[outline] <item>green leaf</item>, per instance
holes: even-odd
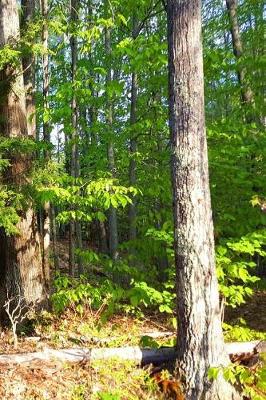
[[[218,375],[219,375],[220,369],[216,367],[212,367],[208,369],[208,379],[213,380],[217,379]]]

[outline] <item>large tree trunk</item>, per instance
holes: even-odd
[[[201,35],[201,0],[169,0],[167,9],[168,15],[170,122],[172,162],[172,178],[174,202],[174,226],[175,248],[178,334],[177,341],[177,373],[184,382],[186,400],[212,399],[229,400],[238,398],[232,387],[220,376],[215,381],[209,381],[207,376],[209,368],[228,364],[229,359],[225,351],[220,315],[218,288],[215,270],[213,228],[210,197],[204,111],[203,69]]]
[[[36,114],[34,94],[35,90],[35,82],[34,71],[35,63],[34,54],[27,55],[29,56],[24,56],[22,60],[23,68],[23,72],[24,84],[26,99],[26,111],[27,119],[28,135],[30,135],[34,138],[36,138],[36,119],[35,112]],[[23,30],[27,30],[27,26],[33,19],[35,8],[35,0],[22,0],[21,3],[22,9],[22,13],[21,26]]]
[[[6,299],[6,293],[9,292],[9,297],[13,297],[17,296],[19,292],[24,299],[24,303],[28,304],[33,303],[35,306],[37,302],[43,303],[46,299],[44,276],[41,259],[40,242],[37,227],[36,215],[30,205],[21,212],[19,223],[16,225],[20,233],[12,236],[7,236],[2,230],[0,236],[0,318],[4,320],[4,314],[3,305]],[[1,95],[0,100],[0,133],[6,137],[22,139],[28,136],[22,67],[14,69],[10,65],[6,65],[0,72],[0,91]],[[0,48],[19,39],[19,18],[16,0],[4,0],[0,2]],[[7,185],[22,186],[26,183],[26,176],[31,164],[31,160],[29,155],[22,155],[18,153],[11,160],[11,165],[5,173],[3,179]]]

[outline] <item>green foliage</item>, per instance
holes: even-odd
[[[14,192],[0,185],[0,228],[4,228],[6,235],[18,234],[19,232],[16,226],[20,219],[18,212],[21,208],[21,196]]]
[[[175,298],[174,294],[166,290],[160,291],[150,286],[145,282],[136,282],[132,280],[129,289],[124,289],[121,285],[113,283],[110,278],[97,278],[97,280],[88,279],[87,277],[82,275],[79,279],[75,278],[71,278],[67,275],[57,274],[54,283],[55,291],[51,297],[51,299],[55,312],[60,313],[66,309],[71,308],[82,314],[85,310],[96,311],[100,309],[103,310],[103,318],[110,316],[116,311],[122,310],[128,313],[139,313],[143,307],[158,308],[160,312],[168,314],[173,314],[173,303]]]
[[[253,292],[252,287],[253,283],[259,280],[252,272],[256,265],[252,258],[257,254],[265,256],[264,248],[266,241],[266,230],[261,230],[246,235],[240,238],[239,240],[221,241],[221,244],[217,246],[216,256],[217,268],[217,273],[221,292],[225,298],[227,303],[234,307],[244,302],[246,296],[250,296]]]
[[[20,37],[18,38],[13,37],[9,38],[9,43],[4,46],[0,49],[0,70],[4,70],[6,66],[10,67],[14,70],[21,68],[21,57],[24,56],[35,55],[39,55],[43,53],[43,46],[38,39],[41,32],[42,22],[38,16],[36,15],[35,19],[26,23],[22,28]]]
[[[108,392],[102,392],[98,394],[99,398],[99,400],[121,400],[121,396],[119,394],[115,394]]]
[[[14,48],[9,44],[4,46],[0,49],[0,70],[2,70],[8,65],[13,66],[11,67],[15,68],[19,65],[21,53],[20,51]]]
[[[84,385],[80,384],[79,385],[75,385],[72,391],[71,400],[85,400],[86,393],[86,389]]]
[[[169,314],[173,314],[173,306],[175,295],[172,293],[166,290],[161,291],[154,288],[150,286],[145,282],[135,282],[133,279],[131,283],[132,287],[128,292],[128,296],[130,301],[131,306],[135,308],[142,306],[149,307],[153,306],[157,306],[160,312],[164,312]]]
[[[217,273],[220,290],[228,305],[235,307],[245,302],[247,297],[252,295],[254,283],[260,279],[253,274],[257,263],[253,260],[258,255],[264,257],[266,253],[264,249],[266,242],[266,230],[257,230],[238,239],[230,239],[232,240],[221,239],[220,244],[216,246],[216,255]],[[156,242],[164,243],[166,247],[169,260],[173,261],[174,257],[173,250],[173,234],[170,224],[165,223],[161,230],[150,228],[145,235],[151,238]]]
[[[23,171],[20,180],[22,184],[16,186],[6,178],[4,178],[5,185],[0,184],[0,225],[8,235],[20,234],[16,226],[20,219],[19,213],[24,210],[28,203],[34,201],[31,196],[33,189],[29,184],[31,181],[30,173],[31,173],[30,169],[26,169],[25,174]],[[4,177],[8,176],[8,172],[14,158],[20,159],[23,161],[31,158],[34,153],[47,147],[41,143],[37,143],[33,140],[28,138],[18,138],[16,137],[12,138],[0,137],[0,171]]]
[[[113,284],[110,280],[106,279],[99,283],[91,284],[85,276],[81,276],[80,279],[71,278],[65,275],[58,274],[54,283],[56,290],[51,299],[55,312],[61,312],[70,307],[78,312],[82,314],[86,308],[93,310],[97,310],[101,307],[106,307],[107,311],[114,308],[115,302],[121,298],[121,290]]]
[[[157,341],[152,338],[149,336],[142,336],[140,342],[140,346],[146,348],[159,348],[160,346]]]
[[[36,151],[42,147],[42,143],[38,143],[33,140],[30,138],[16,137],[12,138],[0,137],[0,154],[6,156],[16,155],[27,154],[31,154],[35,151]]]
[[[245,322],[241,317],[237,322],[232,325],[224,323],[223,324],[223,328],[225,340],[229,342],[240,341],[266,340],[266,333],[256,331],[247,327]]]
[[[266,392],[266,384],[265,386],[266,378],[266,369],[265,365],[260,368],[254,369],[250,369],[242,365],[236,364],[231,364],[227,367],[221,368],[209,368],[208,375],[209,379],[217,379],[218,374],[223,373],[225,379],[234,385],[238,386],[243,394],[252,400],[264,400]]]
[[[112,207],[117,208],[121,207],[124,208],[133,201],[131,197],[136,195],[138,192],[136,188],[119,185],[117,180],[106,178],[102,178],[92,181],[82,178],[74,179],[63,171],[62,165],[50,161],[45,168],[41,167],[36,168],[33,177],[33,189],[35,198],[41,205],[50,200],[54,205],[59,205],[61,210],[56,217],[58,222],[64,224],[72,220],[76,220],[89,222],[95,219],[102,221],[106,221],[105,211]]]

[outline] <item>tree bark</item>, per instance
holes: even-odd
[[[242,103],[245,108],[247,122],[252,122],[254,119],[254,115],[252,118],[252,113],[250,109],[252,107],[254,99],[253,91],[251,89],[247,80],[247,74],[245,66],[241,65],[239,62],[243,56],[243,48],[240,31],[237,15],[237,10],[238,4],[237,0],[226,0],[226,4],[230,23],[230,29],[232,40],[233,52],[238,62],[237,71],[237,76],[241,91],[241,99]]]
[[[27,122],[28,134],[32,136],[35,140],[36,136],[36,114],[34,94],[35,92],[35,78],[34,74],[35,62],[35,58],[33,54],[28,55],[30,56],[24,56],[22,60],[24,84],[26,100],[26,108]],[[22,0],[21,3],[23,14],[22,12],[21,26],[23,30],[27,30],[27,26],[33,19],[35,8],[35,0]]]
[[[106,95],[107,99],[106,121],[109,129],[109,136],[107,144],[107,151],[108,167],[111,174],[112,178],[115,178],[115,160],[113,140],[112,136],[113,134],[112,130],[113,124],[113,106],[112,101],[107,93]],[[112,259],[115,260],[118,258],[118,237],[117,218],[117,214],[116,209],[112,206],[110,206],[108,218],[109,230],[109,253]],[[105,49],[107,57],[111,57],[111,32],[110,28],[105,28]],[[106,84],[106,88],[108,91],[108,85],[112,80],[112,70],[110,66],[107,66]]]
[[[98,227],[99,246],[99,251],[104,254],[107,254],[108,252],[107,239],[107,235],[106,231],[105,222],[103,221],[97,221],[96,227]]]
[[[55,271],[58,271],[59,269],[59,260],[57,248],[57,232],[56,219],[55,208],[52,204],[51,207],[50,213],[51,219],[51,223],[52,241],[52,249],[53,253],[54,267]]]
[[[130,138],[130,151],[129,174],[129,182],[132,187],[136,185],[136,158],[137,145],[136,134],[134,131],[134,125],[136,124],[137,112],[137,100],[138,84],[138,80],[137,73],[133,70],[131,77],[131,93],[130,116],[131,133]],[[136,221],[136,215],[137,217],[136,208],[136,201],[133,196],[132,203],[133,204],[129,204],[129,240],[135,240],[137,236]],[[137,19],[134,13],[132,20],[132,37],[134,41],[137,37],[138,31]]]
[[[76,76],[77,62],[77,42],[76,38],[73,33],[70,39],[71,57],[71,69],[72,91],[72,99],[71,103],[72,121],[72,126],[70,160],[70,174],[75,180],[76,176],[76,170],[77,136],[77,104],[74,85]],[[72,218],[69,225],[69,272],[73,277],[75,273],[75,222]],[[70,13],[70,17],[73,25],[77,20],[77,0],[71,0],[70,6],[71,8]]]
[[[79,175],[79,161],[78,138],[78,104],[76,94],[75,84],[77,71],[78,49],[77,37],[74,32],[70,38],[71,58],[71,69],[72,91],[72,100],[71,104],[72,114],[72,124],[71,147],[71,151],[70,174],[75,181]],[[70,223],[69,248],[69,270],[72,276],[75,274],[75,242],[79,248],[82,248],[82,234],[80,221],[71,220]],[[79,16],[79,0],[71,0],[71,21],[74,27],[77,24]],[[79,256],[77,259],[78,265],[78,272],[81,273],[83,272],[81,260]],[[73,208],[75,209],[75,204]]]
[[[225,351],[220,314],[218,287],[215,269],[213,230],[209,184],[206,135],[205,130],[204,103],[203,68],[201,36],[201,0],[168,0],[167,10],[168,18],[169,80],[169,99],[172,169],[172,177],[174,208],[174,227],[176,274],[177,312],[178,328],[176,373],[184,382],[186,400],[213,399],[228,400],[239,398],[232,386],[227,383],[221,375],[214,381],[208,381],[208,368],[229,364],[229,359]]]
[[[42,42],[44,50],[42,59],[43,87],[43,103],[44,111],[49,109],[49,65],[48,42],[48,21],[47,23],[48,15],[48,0],[41,0],[41,8],[43,20],[42,37]],[[42,238],[43,266],[45,273],[46,283],[49,288],[50,276],[50,242],[51,232],[50,209],[51,207],[50,202],[45,202],[43,209],[42,218],[42,225],[43,223],[42,231],[43,233]],[[47,145],[50,144],[50,126],[49,121],[43,120],[43,139]],[[48,162],[50,158],[50,152],[47,148],[44,153],[45,160]]]
[[[42,267],[41,257],[40,240],[37,228],[36,214],[29,203],[20,214],[20,220],[17,226],[19,234],[11,236],[6,235],[2,230],[0,233],[0,318],[3,322],[5,316],[3,305],[6,300],[6,293],[9,292],[9,297],[18,296],[18,286],[26,304],[32,304],[36,306],[46,301],[46,296],[44,274]],[[0,72],[0,113],[1,117],[0,122],[0,131],[2,135],[8,138],[14,138],[21,139],[28,137],[25,96],[23,81],[22,65],[16,68],[6,64]],[[19,18],[16,0],[4,0],[0,2],[0,46],[1,48],[8,44],[14,44],[20,37]],[[11,165],[5,172],[2,177],[5,183],[14,187],[21,187],[28,182],[26,176],[31,164],[31,158],[28,154],[24,155],[18,153],[10,158]]]

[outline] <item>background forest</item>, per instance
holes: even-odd
[[[0,120],[0,291],[7,293],[0,298],[1,310],[17,295],[17,287],[22,288],[26,302],[46,302],[49,293],[54,312],[60,314],[69,308],[83,318],[88,309],[104,321],[119,312],[140,316],[161,314],[175,328],[175,273],[173,243],[173,223],[168,112],[167,25],[164,1],[148,0],[43,0],[37,5],[34,0],[22,0],[19,6],[20,27],[13,37],[0,48],[0,115],[6,114],[7,86],[12,85],[12,95],[16,96],[17,82],[23,75],[26,102],[27,124],[25,133],[15,134]],[[239,1],[203,0],[203,38],[206,118],[212,204],[215,234],[217,272],[221,297],[227,306],[234,308],[248,300],[254,289],[265,287],[266,261],[266,203],[265,182],[266,146],[264,104],[265,87],[264,80],[264,8],[262,0],[243,0]],[[224,328],[232,339],[250,340],[261,336],[243,327],[244,321],[237,320],[236,328],[225,324]],[[30,257],[35,258],[35,276],[42,277],[44,286],[34,283],[34,276],[25,276],[25,269]],[[22,258],[20,266],[11,249],[23,246],[36,249],[33,257],[30,249]],[[34,217],[37,221],[38,231],[32,229]],[[2,323],[6,317],[1,311]]]

